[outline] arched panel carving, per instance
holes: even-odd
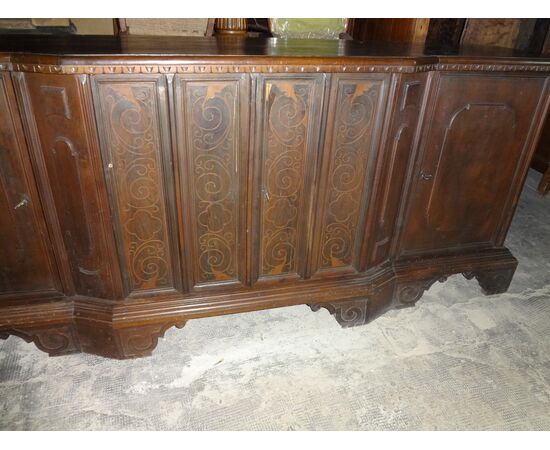
[[[399,251],[402,255],[447,254],[467,249],[471,251],[502,245],[504,224],[512,218],[505,211],[517,198],[517,188],[513,187],[523,163],[526,142],[525,138],[530,132],[534,115],[540,103],[540,91],[544,82],[541,78],[525,76],[442,74],[435,82],[431,110],[418,152],[418,156],[406,195],[408,199]]]
[[[34,196],[35,189],[33,178],[27,178],[25,166],[29,164],[27,149],[21,131],[21,125],[9,74],[0,74],[0,242],[0,295],[16,292],[49,291],[56,287],[56,277],[53,270],[49,248],[49,242],[36,238],[44,228],[41,206]]]
[[[39,74],[20,74],[19,78],[26,101],[28,122],[36,162],[39,168],[37,175],[42,182],[42,193],[51,233],[54,237],[67,293],[75,292],[86,296],[114,298],[117,290],[113,276],[116,270],[111,264],[109,256],[109,238],[101,211],[107,201],[102,195],[103,181],[99,160],[96,131],[90,111],[91,96],[87,76]]]

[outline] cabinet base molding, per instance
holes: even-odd
[[[510,267],[508,268],[503,268],[495,270],[488,270],[464,273],[463,275],[468,279],[476,278],[483,292],[487,295],[491,295],[503,293],[507,291],[512,280],[515,271],[515,267]]]
[[[118,328],[114,323],[98,325],[92,321],[78,319],[74,322],[79,334],[82,351],[88,353],[94,354],[105,357],[117,359],[128,359],[138,357],[149,356],[156,347],[159,339],[163,337],[167,330],[172,327],[183,328],[187,320],[175,318],[156,323],[146,323],[130,327],[126,327]]]
[[[343,329],[344,328],[366,324],[389,310],[400,307],[396,303],[395,289],[396,283],[394,278],[389,282],[380,287],[373,289],[371,294],[367,296],[345,301],[340,301],[321,303],[307,304],[314,312],[324,308],[330,312]]]
[[[327,309],[329,312],[343,328],[366,324],[370,319],[368,312],[369,300],[365,298],[366,299],[358,299],[320,304],[311,304],[307,305],[315,312],[323,308]]]
[[[52,356],[83,352],[110,358],[121,359],[149,356],[170,327],[182,328],[190,319],[293,305],[306,304],[314,311],[324,308],[328,310],[343,328],[366,324],[389,310],[413,306],[436,281],[444,282],[448,276],[461,273],[468,279],[476,278],[485,294],[489,295],[506,292],[518,262],[506,248],[499,248],[469,255],[452,256],[410,261],[398,261],[391,266],[387,263],[364,274],[320,282],[300,282],[291,287],[251,289],[221,295],[191,294],[177,296],[164,294],[153,297],[128,299],[123,301],[110,301],[82,296],[40,299],[27,306],[0,307],[0,338],[5,339],[10,335],[18,336]]]
[[[51,356],[58,356],[82,352],[79,342],[75,327],[71,322],[66,324],[61,324],[44,327],[12,328],[5,331],[0,331],[0,339],[6,339],[11,335],[17,336],[29,343],[34,343],[37,348],[47,353]]]

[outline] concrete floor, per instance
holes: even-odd
[[[150,358],[125,361],[108,360],[86,354],[52,358],[14,336],[0,343],[0,429],[36,430],[69,429],[92,430],[294,430],[519,429],[550,430],[550,197],[543,199],[534,192],[539,175],[531,171],[506,244],[521,262],[508,293],[490,297],[482,296],[476,282],[455,275],[444,284],[435,284],[415,308],[392,312],[364,327],[341,329],[325,309],[314,314],[305,306],[190,321],[183,330],[171,329]]]

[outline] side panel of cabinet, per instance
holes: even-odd
[[[56,269],[53,262],[53,257],[50,253],[51,247],[43,219],[43,215],[33,179],[15,97],[9,74],[1,73],[0,78],[0,212],[0,285],[0,295],[52,291],[61,290]]]
[[[321,110],[324,94],[325,74],[315,75],[259,75],[256,80],[256,118],[254,154],[255,159],[253,196],[252,255],[252,280],[271,278],[302,278],[306,276],[308,253],[308,241],[311,236],[311,223],[313,186],[318,162],[318,149],[321,126]]]
[[[361,250],[365,236],[365,220],[369,207],[368,200],[372,186],[374,167],[378,151],[380,136],[388,93],[389,75],[355,75],[339,74],[333,76],[332,80],[318,204],[316,233],[312,263],[312,273],[335,274],[360,270]]]
[[[227,284],[240,284],[246,282],[246,220],[248,148],[250,95],[249,90],[249,75],[238,75],[196,76],[176,77],[174,81],[176,91],[175,112],[178,141],[178,155],[182,172],[182,202],[185,206],[184,217],[185,253],[188,257],[186,267],[191,268],[189,286]]]
[[[111,208],[115,223],[114,227],[127,295],[178,290],[182,287],[177,234],[174,182],[166,84],[164,76],[100,75],[93,78],[94,99],[110,196]]]
[[[387,108],[386,121],[389,127],[382,144],[382,154],[377,165],[376,174],[373,185],[373,202],[372,209],[368,216],[366,233],[365,260],[363,268],[370,268],[382,263],[393,255],[395,242],[394,231],[398,225],[397,218],[403,196],[403,187],[419,141],[419,129],[426,99],[425,94],[429,78],[427,73],[417,74],[396,74],[392,83],[392,92],[389,96],[393,103]]]
[[[418,159],[412,175],[408,204],[400,247],[401,256],[414,256],[472,250],[502,245],[506,218],[513,209],[515,196],[525,172],[525,161],[546,80],[541,77],[521,75],[488,75],[442,74],[434,85],[432,109],[428,116]]]
[[[95,297],[113,298],[119,295],[116,285],[116,270],[113,266],[113,243],[109,241],[112,235],[107,224],[108,214],[95,127],[91,110],[91,95],[87,76],[38,74],[18,74],[35,163],[40,181],[40,188],[44,198],[48,221],[58,249],[58,258],[65,274],[66,292]]]

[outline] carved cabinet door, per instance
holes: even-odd
[[[166,78],[162,75],[98,75],[93,77],[94,101],[101,143],[105,175],[109,191],[114,230],[126,296],[141,295],[179,291],[182,287],[173,166],[173,160]]]
[[[108,212],[98,148],[96,131],[91,104],[91,95],[88,76],[29,73],[17,73],[16,77],[25,111],[25,119],[40,189],[43,199],[49,228],[55,244],[56,256],[61,270],[65,292],[71,295],[75,293],[92,297],[113,298],[118,296],[116,268],[112,264],[112,232],[108,220]]]
[[[317,276],[327,276],[354,272],[362,270],[361,254],[366,240],[365,225],[370,205],[369,199],[371,194],[375,162],[377,157],[383,119],[388,95],[389,75],[383,74],[335,74],[332,78],[321,173],[317,203],[315,235],[311,263],[311,273]]]
[[[312,213],[314,186],[320,153],[319,148],[321,121],[326,74],[283,75],[266,75],[255,77],[256,87],[254,161],[252,196],[252,223],[250,227],[250,262],[252,281],[278,279],[299,279],[307,276],[308,247],[312,234]]]
[[[524,176],[527,169],[529,149],[534,135],[534,121],[538,116],[537,111],[540,106],[545,78],[525,75],[480,75],[447,73],[435,78],[434,82],[431,109],[427,112],[423,135],[416,164],[413,169],[409,187],[410,195],[404,221],[400,249],[401,256],[415,256],[446,253],[501,246],[515,205],[521,184],[518,179]]]
[[[43,212],[39,202],[30,167],[30,163],[20,121],[13,88],[8,74],[0,74],[0,252],[0,298],[5,295],[16,294],[20,297],[25,292],[33,293],[33,297],[61,290],[56,269],[49,251],[50,245],[43,218]]]
[[[250,80],[247,74],[175,76],[175,111],[179,162],[178,166],[181,172],[181,202],[184,208],[183,218],[185,243],[183,255],[186,259],[188,285],[199,288],[220,285],[241,285],[246,282],[246,217],[248,158],[249,113],[250,105],[249,86]]]

